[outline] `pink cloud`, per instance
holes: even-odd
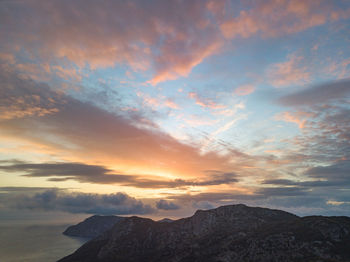
[[[278,114],[275,116],[275,120],[283,121],[285,122],[289,122],[297,124],[300,129],[302,129],[306,127],[307,121],[309,118],[314,117],[314,114],[306,112],[301,111],[295,112],[290,112],[286,111]]]
[[[6,63],[13,64],[15,64],[15,58],[13,54],[9,53],[0,53],[0,61],[2,61]]]
[[[276,0],[257,2],[241,11],[235,16],[227,12],[228,1],[184,1],[180,3],[173,1],[154,1],[150,2],[138,1],[129,2],[123,1],[107,1],[99,2],[87,0],[63,1],[50,1],[34,0],[20,2],[15,5],[11,5],[1,18],[0,22],[3,26],[0,32],[0,37],[7,40],[3,47],[7,53],[11,53],[24,50],[33,57],[40,58],[46,61],[61,60],[67,60],[81,67],[87,66],[93,69],[111,67],[118,64],[126,65],[135,71],[149,71],[154,73],[147,82],[153,85],[166,81],[188,76],[194,67],[201,63],[206,58],[219,52],[225,44],[224,38],[228,39],[238,37],[246,38],[261,33],[263,37],[268,37],[299,32],[324,23],[348,17],[348,11],[333,8],[332,3],[326,2],[294,0],[295,1]]]
[[[180,108],[178,104],[177,105],[174,101],[167,99],[169,100],[167,100],[163,103],[168,107],[174,109],[178,109]]]
[[[143,100],[143,104],[148,106],[152,108],[163,107],[167,107],[173,109],[179,109],[180,107],[180,106],[170,99],[166,99],[165,97],[160,95],[156,97],[153,97],[149,95],[139,91],[138,93],[137,91],[137,96],[141,98]]]
[[[269,68],[268,73],[268,77],[271,84],[276,87],[283,87],[285,86],[301,84],[309,82],[310,78],[310,74],[307,69],[307,67],[302,64],[303,60],[303,57],[294,55],[290,55],[287,61],[279,63],[274,64]]]
[[[255,87],[253,85],[247,84],[248,85],[244,85],[240,86],[234,90],[234,92],[236,95],[243,96],[248,95],[254,92],[255,91]]]
[[[0,23],[7,26],[2,27],[0,34],[2,38],[7,39],[7,49],[14,53],[14,46],[18,50],[25,50],[29,53],[46,60],[67,59],[80,67],[88,66],[92,69],[111,67],[117,64],[127,65],[135,71],[153,70],[154,74],[149,83],[155,85],[161,82],[189,75],[192,69],[206,58],[219,50],[222,44],[220,33],[210,21],[211,12],[202,1],[186,1],[179,3],[164,1],[156,1],[148,3],[141,1],[126,2],[122,1],[105,1],[101,2],[81,0],[71,1],[45,1],[35,0],[12,5],[8,12],[1,18]]]
[[[197,93],[193,92],[191,92],[187,95],[191,98],[195,100],[196,104],[201,106],[202,107],[213,109],[222,109],[226,107],[226,106],[216,103],[213,101],[209,99],[200,97]]]
[[[173,80],[178,78],[187,76],[191,72],[192,68],[199,64],[207,57],[213,54],[219,50],[222,44],[218,40],[211,43],[200,43],[202,44],[194,43],[195,44],[190,43],[187,51],[191,51],[186,55],[179,55],[177,51],[179,47],[178,43],[164,47],[162,51],[163,55],[157,58],[156,62],[157,70],[157,75],[147,82],[153,85],[169,80]],[[187,47],[182,47],[185,49]]]
[[[57,66],[53,66],[52,69],[55,70],[57,75],[63,79],[67,80],[71,80],[72,79],[76,81],[80,81],[82,78],[81,74],[78,73],[76,69],[72,68],[66,68],[61,66],[55,65]]]
[[[251,6],[246,10],[240,11],[239,15],[225,21],[220,27],[223,34],[226,38],[232,38],[239,37],[246,38],[259,33],[265,37],[269,37],[300,32],[309,28],[320,25],[325,24],[327,21],[340,19],[346,17],[343,11],[332,6],[332,2],[320,1],[288,0],[269,0],[271,1],[253,2],[255,6]]]
[[[345,58],[347,59],[342,59],[339,61],[337,61],[331,62],[324,70],[323,69],[324,73],[334,76],[338,79],[348,78],[346,77],[348,77],[350,73],[350,69],[348,67],[350,64],[350,58]]]

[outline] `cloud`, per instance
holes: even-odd
[[[336,14],[344,13],[344,11],[331,5],[330,3],[319,1],[315,2],[311,1],[295,0],[291,1],[285,0],[282,1],[270,0],[271,1],[255,2],[245,10],[241,10],[238,15],[227,20],[220,25],[221,31],[226,38],[235,38],[239,37],[246,38],[259,34],[264,37],[272,37],[300,32],[309,28],[325,24],[328,21],[334,21],[342,18],[345,16],[337,16]]]
[[[153,1],[146,3],[142,1],[125,2],[107,1],[100,3],[89,0],[79,0],[72,2],[67,0],[50,2],[39,0],[19,2],[14,5],[6,2],[2,3],[3,10],[0,21],[2,25],[0,35],[2,39],[7,39],[3,46],[4,49],[15,52],[20,49],[32,54],[44,61],[61,60],[67,59],[81,68],[88,66],[92,69],[111,67],[117,64],[126,65],[136,71],[153,69],[154,75],[148,82],[154,85],[167,80],[171,80],[188,75],[192,69],[206,58],[219,50],[222,44],[220,33],[210,21],[212,14],[202,1]],[[58,73],[74,77],[71,72],[63,72],[59,69]]]
[[[14,192],[18,193],[27,192],[40,192],[53,189],[54,190],[64,190],[62,189],[56,188],[38,187],[13,187],[9,186],[7,187],[0,187],[0,192],[2,193],[6,192],[4,193]]]
[[[281,104],[287,106],[311,106],[323,103],[337,99],[340,99],[350,94],[350,80],[345,79],[343,80],[330,82],[318,85],[315,85],[307,89],[281,97],[278,101]]]
[[[253,85],[247,84],[248,85],[244,85],[240,86],[234,90],[234,94],[241,96],[249,95],[250,94],[254,92],[255,91],[255,87]]]
[[[28,177],[47,177],[49,181],[62,182],[62,181],[73,180],[83,183],[110,184],[116,184],[141,188],[173,188],[191,186],[209,186],[227,184],[238,182],[235,173],[223,173],[219,171],[206,171],[207,176],[205,179],[187,180],[182,179],[166,180],[156,176],[147,174],[132,175],[126,174],[116,173],[109,169],[103,166],[78,163],[29,163],[18,161],[8,161],[7,163],[0,165],[0,171],[7,173],[13,172],[16,173],[25,173],[21,176]]]
[[[212,133],[211,135],[215,137],[217,135],[227,131],[228,130],[240,120],[247,118],[246,117],[246,115],[242,114],[230,120],[222,126],[213,132]]]
[[[95,194],[75,192],[71,192],[63,190],[53,189],[49,189],[44,191],[30,194],[30,192],[17,194],[11,193],[3,194],[0,200],[0,205],[2,208],[15,209],[22,209],[52,211],[62,211],[72,213],[100,214],[107,215],[117,215],[140,214],[149,214],[156,211],[150,206],[145,204],[141,201],[129,196],[125,193],[103,194]]]
[[[0,77],[3,84],[0,86],[0,119],[10,119],[27,117],[40,116],[56,113],[59,111],[57,100],[61,100],[61,103],[65,103],[61,99],[62,97],[60,94],[46,89],[46,84],[38,84],[31,80],[18,77],[13,78],[13,73],[1,65],[0,72]]]
[[[191,193],[185,194],[183,194],[171,195],[170,198],[179,202],[184,203],[188,202],[192,202],[195,207],[201,203],[206,204],[204,203],[209,203],[214,206],[216,204],[220,205],[225,203],[227,204],[234,201],[238,202],[242,202],[242,203],[248,200],[255,200],[259,198],[259,197],[253,194],[248,194],[240,192],[233,190],[229,191],[231,192],[205,192],[190,194]]]
[[[283,87],[287,86],[304,84],[309,82],[310,78],[310,74],[308,71],[307,67],[302,65],[303,57],[293,55],[289,56],[287,61],[279,63],[273,64],[268,70],[268,75],[271,84],[275,87]]]
[[[9,105],[20,107],[16,102],[29,94],[35,95],[40,103],[35,105],[45,110],[55,108],[55,112],[48,114],[21,114],[9,119],[1,119],[0,124],[1,135],[8,138],[21,139],[22,144],[26,142],[35,145],[45,146],[53,153],[70,160],[72,162],[93,162],[102,161],[107,165],[120,166],[120,169],[132,167],[143,170],[142,174],[149,172],[181,174],[196,176],[201,175],[198,170],[212,169],[219,166],[225,171],[232,170],[233,165],[231,164],[228,156],[219,155],[214,152],[210,152],[201,155],[199,148],[181,143],[172,137],[161,131],[151,122],[144,127],[145,121],[139,121],[145,117],[134,111],[132,117],[121,110],[117,113],[109,112],[86,102],[81,102],[67,95],[53,91],[48,85],[42,84],[20,76],[14,72],[0,70],[0,79],[3,84],[0,87],[0,104]],[[1,107],[1,116],[8,112],[7,107]]]
[[[279,159],[286,162],[285,168],[285,172],[296,175],[295,181],[288,181],[289,185],[318,188],[325,187],[330,187],[341,190],[349,184],[345,177],[337,180],[337,174],[342,168],[346,168],[345,162],[350,158],[349,144],[350,122],[350,112],[348,106],[349,90],[349,80],[339,80],[312,86],[282,97],[277,100],[280,105],[287,106],[295,110],[285,112],[275,117],[281,120],[297,123],[302,130],[298,135],[284,140],[285,145],[283,151],[279,155]],[[321,169],[330,171],[328,177],[317,176],[311,172],[320,172]],[[281,171],[284,166],[280,166]]]
[[[222,109],[226,107],[226,106],[216,103],[213,101],[209,99],[201,97],[196,93],[195,92],[192,92],[188,93],[188,95],[189,97],[195,100],[196,104],[201,106],[201,107],[213,109]]]
[[[275,116],[275,120],[277,120],[294,123],[297,124],[300,129],[303,129],[307,123],[307,119],[311,116],[310,112],[309,114],[304,112],[298,111],[300,112],[282,112],[276,115]]]
[[[161,107],[166,107],[172,109],[178,109],[180,108],[178,104],[177,104],[172,100],[160,95],[156,97],[153,97],[140,91],[136,93],[138,97],[140,97],[142,100],[144,105],[151,107],[153,109],[155,109]]]
[[[326,179],[330,181],[336,181],[341,184],[350,184],[350,161],[348,160],[342,160],[344,161],[339,161],[331,165],[325,166],[321,166],[313,167],[307,170],[306,174],[311,177],[321,179]]]
[[[173,109],[178,109],[180,108],[178,104],[177,104],[173,101],[171,99],[167,99],[164,104],[166,105],[164,106],[166,106]]]
[[[265,197],[282,196],[294,196],[307,195],[307,193],[308,189],[297,187],[271,187],[269,188],[261,188],[256,191],[257,196],[258,195],[261,195]]]
[[[280,1],[272,0],[244,5],[243,11],[240,3],[224,1],[165,1],[157,0],[146,3],[140,0],[133,1],[132,3],[110,0],[97,3],[91,0],[55,1],[32,0],[13,3],[2,2],[0,38],[8,40],[2,44],[2,57],[11,63],[16,62],[16,57],[27,53],[31,58],[36,57],[37,66],[48,68],[44,63],[57,64],[70,62],[81,69],[87,67],[94,69],[110,67],[117,65],[129,67],[128,70],[141,71],[153,70],[153,75],[147,82],[153,85],[169,80],[187,76],[193,68],[209,57],[221,51],[223,46],[228,46],[227,39],[240,37],[247,38],[258,34],[265,38],[300,32],[310,28],[349,17],[349,9],[336,7],[334,3],[319,1],[286,0]],[[56,73],[67,79],[79,79],[81,75],[76,75],[73,66],[71,71],[57,69]],[[235,8],[226,8],[231,5]]]
[[[252,206],[260,206],[280,209],[301,215],[335,215],[340,214],[349,216],[350,212],[350,206],[345,204],[350,200],[346,190],[337,190],[333,188],[330,192],[329,188],[317,188],[293,186],[289,186],[287,187],[263,187],[249,193],[241,193],[233,191],[234,190],[223,192],[214,192],[191,194],[172,195],[171,199],[185,203],[191,203],[194,208],[206,209],[223,205],[243,203]],[[340,203],[341,207],[329,203],[329,201]]]
[[[185,43],[179,44],[173,43],[169,43],[169,45],[164,47],[162,51],[165,55],[160,57],[156,60],[157,70],[157,75],[147,82],[153,85],[157,85],[158,83],[163,82],[167,80],[173,80],[178,78],[187,76],[191,72],[192,68],[201,63],[205,58],[218,52],[222,45],[220,38],[213,33],[215,41],[212,39],[210,44],[209,39],[204,39],[202,43],[197,42],[198,40],[191,42],[187,40]],[[186,55],[178,55],[177,50],[180,49],[185,50]],[[185,49],[189,49],[188,51]]]
[[[299,175],[308,177],[302,177],[302,180],[309,180],[308,175],[302,172],[308,168],[320,166],[320,163],[325,166],[334,164],[345,160],[350,159],[349,142],[350,124],[350,113],[346,96],[347,92],[347,82],[336,83],[331,85],[326,84],[312,87],[303,91],[280,98],[279,102],[292,107],[297,107],[297,111],[290,113],[295,117],[304,122],[302,133],[294,137],[284,140],[289,145],[284,151],[282,158],[291,163],[290,167],[294,165],[294,169],[299,167]]]
[[[156,206],[158,209],[167,210],[176,210],[180,208],[181,207],[177,205],[172,202],[167,201],[162,199],[157,202],[156,201]]]
[[[307,187],[311,188],[320,187],[342,187],[342,186],[350,184],[350,182],[345,179],[334,179],[331,174],[329,177],[325,178],[322,180],[313,180],[301,181],[297,181],[286,179],[275,179],[265,180],[264,179],[263,184],[275,185],[282,186],[292,186]],[[312,178],[312,176],[309,177]]]
[[[200,115],[196,115],[192,114],[194,115],[190,115],[183,120],[189,125],[193,127],[202,126],[206,126],[213,125],[219,122],[219,121],[220,120],[207,117]]]
[[[216,206],[211,203],[207,201],[197,201],[199,202],[194,202],[193,205],[194,208],[204,210],[202,209],[206,210],[216,208],[214,207]]]
[[[15,62],[15,58],[13,54],[9,53],[0,53],[0,61],[11,64],[15,64],[16,60]]]

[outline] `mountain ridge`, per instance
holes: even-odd
[[[72,254],[60,260],[60,262],[135,262],[148,261],[156,262],[167,261],[171,262],[208,261],[222,262],[241,261],[334,261],[350,261],[350,251],[345,247],[350,246],[350,217],[326,217],[320,216],[300,217],[284,211],[255,207],[250,207],[240,204],[219,207],[211,210],[197,210],[193,216],[176,220],[170,223],[163,223],[140,217],[129,217],[118,222],[108,231],[88,242]]]
[[[76,225],[69,226],[63,233],[64,235],[76,237],[91,238],[97,237],[106,231],[112,228],[115,224],[125,218],[117,216],[105,216],[95,215],[85,219],[85,220],[81,222]]]

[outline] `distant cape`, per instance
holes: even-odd
[[[255,207],[250,207],[240,204],[226,206],[204,211],[199,209],[193,216],[166,223],[145,218],[135,217],[122,218],[114,216],[116,222],[109,230],[105,231],[85,244],[72,254],[58,261],[61,262],[210,262],[238,262],[243,261],[260,262],[281,261],[290,262],[303,261],[314,262],[318,261],[331,262],[341,262],[350,261],[350,217],[330,217],[318,216],[300,217],[284,211]],[[97,218],[98,223],[102,222],[101,217]]]
[[[71,226],[66,229],[63,233],[65,235],[77,237],[90,238],[94,238],[100,235],[106,231],[112,228],[115,224],[125,218],[121,217],[115,216],[103,216],[95,215],[88,218],[76,225]]]

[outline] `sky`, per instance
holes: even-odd
[[[7,219],[45,217],[55,218],[96,214],[137,215],[155,218],[167,217],[174,218],[188,216],[197,210],[238,203],[281,209],[300,215],[350,215],[350,1],[297,0],[235,1],[223,0],[120,1],[60,0],[0,0],[0,216]]]

